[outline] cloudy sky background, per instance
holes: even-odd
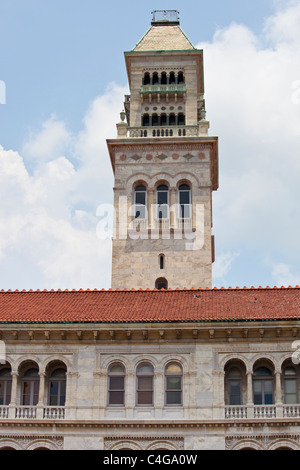
[[[299,244],[300,222],[300,27],[300,1],[260,0],[213,0],[209,2],[185,1],[183,7],[177,1],[147,6],[137,1],[106,4],[95,0],[69,0],[45,2],[33,0],[0,0],[0,79],[6,87],[5,100],[0,96],[0,289],[51,289],[110,288],[111,240],[97,237],[102,204],[112,204],[113,177],[105,140],[115,137],[124,95],[128,92],[123,51],[131,50],[150,25],[152,9],[179,9],[182,28],[196,46],[204,49],[207,120],[211,121],[210,134],[219,136],[219,190],[213,195],[213,217],[216,248],[216,260],[213,270],[213,285],[218,286],[249,286],[300,285],[300,255]]]

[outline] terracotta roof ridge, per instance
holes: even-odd
[[[0,290],[0,293],[78,293],[101,292],[159,292],[159,290],[155,288],[144,288],[146,289],[138,288],[130,288],[132,289],[124,288],[118,288],[114,289],[110,288],[106,289],[104,288],[98,289],[100,288],[89,289],[91,288],[67,289],[55,289],[51,289],[31,289],[27,290],[25,289],[21,290],[17,289],[14,290],[10,289],[7,290],[3,289]],[[255,290],[259,291],[264,290],[287,290],[291,289],[293,290],[300,289],[299,285],[291,286],[293,285],[285,286],[276,286],[276,285],[272,287],[268,286],[249,286],[240,287],[238,286],[234,287],[230,286],[226,287],[217,287],[215,286],[211,288],[207,287],[190,287],[161,289],[160,292],[196,291],[238,291]]]

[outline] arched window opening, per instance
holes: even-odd
[[[155,112],[152,116],[152,126],[158,126],[159,124],[159,117]]]
[[[246,369],[245,365],[242,361],[238,360],[230,360],[226,365],[224,370],[225,372],[225,381],[224,385],[225,399],[225,404],[231,406],[242,405],[246,398],[247,388],[247,384]]]
[[[161,113],[161,126],[166,126],[167,124],[167,116],[164,112],[162,115]]]
[[[160,278],[156,280],[155,284],[155,288],[159,290],[165,289],[166,291],[168,288],[168,283],[166,279],[164,278]]]
[[[242,381],[241,372],[239,368],[237,367],[232,367],[229,371],[227,375],[227,383],[228,393],[229,405],[241,405],[242,403]]]
[[[66,369],[60,367],[53,370],[49,378],[49,406],[64,406],[66,398]]]
[[[124,366],[120,363],[116,363],[111,365],[109,369],[108,376],[108,404],[111,405],[123,406],[125,403],[125,370]]]
[[[169,194],[168,187],[165,185],[159,185],[157,188],[157,218],[160,219],[168,219],[169,217]]]
[[[22,381],[22,398],[21,403],[22,405],[33,406],[37,405],[39,396],[39,382],[40,384],[38,369],[33,367],[28,369],[27,369],[23,376]]]
[[[154,393],[153,387],[154,371],[152,365],[147,363],[142,363],[144,364],[139,365],[137,369],[137,405],[149,406],[153,405],[153,391]]]
[[[254,371],[253,380],[253,396],[254,404],[259,405],[263,404],[266,405],[273,404],[274,402],[273,379],[273,375],[271,371],[268,367],[259,367]]]
[[[180,126],[184,126],[185,124],[185,115],[183,113],[179,113],[178,116],[178,125]]]
[[[174,84],[176,83],[175,74],[174,72],[170,72],[169,80],[169,84]]]
[[[182,405],[182,369],[181,365],[175,362],[172,362],[167,365],[165,369],[165,405]]]
[[[142,117],[142,126],[145,127],[150,125],[150,119],[149,114],[144,114]]]
[[[158,74],[159,73],[155,72],[153,74],[152,80],[152,84],[154,85],[159,84],[159,79]]]
[[[164,254],[160,254],[159,257],[159,263],[160,269],[165,269],[165,256]]]
[[[162,72],[161,77],[161,83],[162,85],[166,85],[167,83],[167,76],[166,72]]]
[[[176,117],[174,113],[171,113],[169,117],[169,125],[171,126],[175,126],[176,124]]]
[[[134,196],[134,218],[137,219],[145,219],[146,217],[146,208],[147,200],[146,202],[147,191],[145,186],[143,185],[139,185],[135,187]]]
[[[283,374],[284,382],[284,400],[286,404],[294,404],[298,403],[298,384],[297,373],[294,367],[292,366],[287,366],[284,370],[284,376]]]
[[[179,186],[179,218],[190,218],[191,216],[191,190],[189,185],[187,184],[183,184]]]
[[[0,370],[0,405],[9,405],[11,400],[11,390],[12,382],[11,369],[7,367],[5,367]]]
[[[178,75],[178,82],[179,84],[183,84],[185,81],[183,72],[179,72]]]
[[[144,74],[143,85],[149,85],[150,83],[150,74],[147,72]]]

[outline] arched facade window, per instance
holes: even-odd
[[[182,366],[176,362],[172,362],[166,365],[165,372],[165,405],[182,405],[182,384],[183,379]]]
[[[162,113],[161,116],[161,126],[166,126],[167,124],[167,115],[164,113]]]
[[[169,84],[174,84],[176,83],[175,74],[174,72],[170,72],[169,79]]]
[[[178,84],[183,84],[185,81],[183,72],[179,72],[178,75]]]
[[[247,390],[247,382],[246,369],[245,365],[242,361],[238,360],[230,360],[226,365],[224,369],[225,375],[224,391],[225,393],[225,404],[230,406],[241,405],[246,402]]]
[[[154,72],[152,78],[152,84],[154,85],[159,84],[159,77],[157,72]]]
[[[141,116],[141,127],[158,127],[181,126],[185,126],[185,116],[183,112],[176,114],[173,112],[169,114],[165,113],[157,114],[155,111],[153,114],[145,113]],[[162,130],[160,129],[153,129],[153,136],[172,136],[171,129]],[[178,134],[180,136],[185,136],[186,134],[185,129],[179,129]],[[141,129],[141,133],[142,131],[141,137],[143,135],[146,130]]]
[[[122,363],[114,363],[109,367],[108,376],[108,404],[118,406],[124,406],[125,402],[125,369]]]
[[[150,76],[149,72],[146,72],[144,75],[143,81],[143,85],[149,85],[150,83]]]
[[[159,290],[163,289],[167,290],[168,288],[168,283],[166,279],[164,278],[158,278],[155,283],[155,288]]]
[[[154,373],[153,366],[148,363],[144,363],[139,365],[137,369],[136,375],[137,379],[137,405],[148,406],[153,405],[153,397],[154,389],[153,385],[154,379]]]
[[[227,389],[228,399],[229,405],[241,405],[242,403],[242,383],[241,370],[237,367],[231,367],[227,374]]]
[[[296,369],[292,366],[288,366],[286,367],[285,367],[283,376],[284,382],[284,400],[285,404],[294,404],[298,403],[298,382]]]
[[[159,116],[155,113],[153,114],[152,115],[152,126],[159,126],[160,124],[159,120]]]
[[[168,219],[169,217],[169,193],[168,186],[163,184],[157,187],[157,218],[160,219]]]
[[[172,71],[169,73],[165,72],[167,71],[162,71],[161,73],[155,72],[152,74],[148,72],[145,72],[142,81],[143,85],[149,85],[153,84],[154,85],[158,84],[165,85],[169,84],[173,85],[177,83],[181,84],[185,83],[185,79],[183,71],[176,72]]]
[[[33,406],[37,405],[39,396],[39,386],[40,382],[38,369],[34,367],[30,367],[32,368],[27,369],[24,374],[22,378],[22,384],[21,404],[24,405]]]
[[[184,126],[185,124],[185,115],[183,113],[179,113],[178,116],[178,125],[180,126]]]
[[[262,404],[269,405],[274,403],[274,385],[273,374],[271,370],[267,367],[262,366],[255,369],[253,376],[253,398],[254,404],[258,405]]]
[[[11,389],[12,381],[11,370],[9,367],[5,366],[0,371],[0,405],[9,405],[11,400]]]
[[[66,369],[60,367],[53,370],[50,375],[49,380],[49,406],[64,406],[66,398]]]
[[[189,185],[187,184],[181,184],[178,189],[179,189],[179,217],[182,218],[191,218],[191,190]]]
[[[174,113],[170,113],[169,118],[169,125],[171,126],[175,126],[176,124],[176,117]]]
[[[134,218],[137,219],[145,219],[146,217],[147,194],[147,190],[145,185],[137,185],[134,190]]]
[[[167,83],[167,76],[166,72],[162,72],[161,77],[161,83],[162,85],[166,85]]]
[[[142,118],[142,126],[145,127],[150,126],[150,120],[149,113],[148,115],[147,113],[143,115]]]

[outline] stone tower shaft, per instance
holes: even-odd
[[[155,288],[212,287],[212,264],[214,256],[214,240],[211,232],[212,222],[212,192],[218,188],[218,138],[208,136],[209,123],[206,119],[203,72],[203,51],[195,48],[180,28],[177,11],[161,14],[155,11],[151,26],[132,51],[124,52],[131,95],[126,95],[121,120],[117,125],[117,138],[107,141],[114,174],[114,229],[112,263],[112,288]]]

